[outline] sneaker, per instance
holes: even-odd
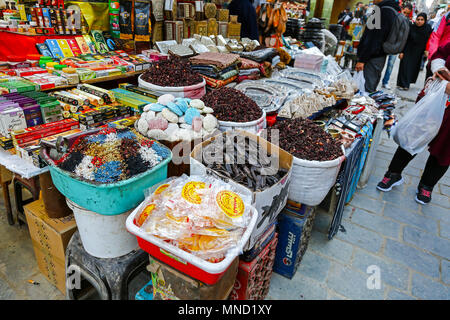
[[[392,88],[388,85],[390,84],[382,84],[382,88],[389,89],[390,89]]]
[[[388,171],[385,175],[381,182],[378,183],[377,188],[379,190],[385,192],[391,191],[394,186],[396,186],[401,185],[404,181],[401,175],[401,174],[392,173]]]
[[[428,204],[431,200],[431,195],[433,188],[431,188],[422,184],[419,184],[416,196],[415,198],[416,202],[417,202],[423,205]]]

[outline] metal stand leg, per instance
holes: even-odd
[[[9,192],[9,186],[11,182],[12,181],[6,181],[1,183],[5,205],[7,218],[8,220],[9,225],[14,225],[14,220],[12,212],[11,200]]]

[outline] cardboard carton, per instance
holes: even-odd
[[[25,206],[24,208],[28,226],[34,249],[36,258],[40,271],[47,277],[49,281],[57,287],[61,292],[65,294],[65,250],[72,235],[77,229],[76,223],[73,214],[62,218],[53,219],[49,218],[44,206],[43,200],[40,199]]]
[[[272,144],[258,136],[246,131],[237,130],[241,136],[246,136],[255,141],[270,155],[278,154],[279,160],[279,166],[284,169],[288,170],[285,176],[275,185],[260,192],[252,192],[253,197],[252,204],[257,210],[259,215],[255,228],[247,244],[244,248],[244,251],[250,250],[275,220],[284,207],[287,201],[289,187],[292,170],[293,156],[287,152]],[[211,138],[196,146],[192,152],[190,158],[190,171],[191,175],[204,175],[208,174],[213,175],[229,183],[237,186],[246,188],[246,186],[241,185],[221,174],[206,168],[201,162],[201,157],[202,147],[208,146],[217,136]],[[231,133],[225,131],[225,135]]]
[[[198,280],[192,278],[153,257],[150,256],[150,264],[147,268],[151,272],[153,287],[154,300],[227,300],[233,287],[238,269],[239,260],[237,256],[225,273],[215,285],[208,285]]]

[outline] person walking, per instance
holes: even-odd
[[[424,12],[417,15],[416,22],[411,24],[408,40],[402,53],[398,54],[401,61],[397,79],[397,86],[402,90],[409,90],[410,84],[416,82],[419,74],[423,55],[427,55],[426,49],[427,43],[432,31],[431,27],[426,23],[427,19],[427,15]]]
[[[346,8],[346,9],[339,14],[337,23],[343,26],[341,34],[341,39],[345,39],[344,40],[348,38],[348,30],[350,26],[350,22],[352,21],[353,17],[353,13],[351,12],[349,7]]]
[[[429,143],[429,150],[430,154],[426,163],[425,168],[418,186],[415,201],[421,204],[426,204],[430,202],[433,189],[438,182],[446,173],[450,164],[450,101],[448,100],[446,104],[446,108],[441,126],[435,138]],[[388,192],[394,187],[403,184],[402,172],[415,156],[410,154],[405,150],[400,147],[398,147],[389,166],[388,170],[385,174],[381,182],[378,183],[377,189],[384,192]],[[450,68],[450,42],[444,46],[440,46],[430,59],[433,78],[450,81],[450,73],[448,69]],[[447,81],[446,94],[450,94],[450,83]]]
[[[389,82],[397,56],[398,55],[389,55],[388,58],[387,66],[385,72],[382,82],[382,88],[391,89],[390,85],[389,87]],[[413,9],[411,4],[407,3],[402,7],[402,14],[410,20],[411,14]]]
[[[443,46],[450,42],[450,12],[446,12],[448,13],[444,14],[440,21],[434,25],[433,31],[430,37],[427,45],[428,57],[430,58],[436,51],[438,47]],[[429,67],[426,77],[427,78],[431,76]]]
[[[375,92],[380,81],[382,72],[386,61],[386,54],[383,49],[383,44],[387,39],[390,33],[396,14],[394,11],[400,12],[400,8],[395,0],[374,0],[373,3],[381,10],[380,21],[380,28],[372,28],[366,26],[357,49],[357,62],[355,69],[357,72],[362,71],[364,72],[365,84],[366,91],[370,93]],[[393,8],[393,10],[387,7]]]

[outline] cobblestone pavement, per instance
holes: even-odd
[[[414,195],[428,156],[428,152],[421,153],[408,165],[403,174],[406,183],[385,194],[377,190],[376,185],[382,178],[398,146],[383,131],[381,143],[377,150],[373,171],[365,188],[357,190],[351,202],[346,206],[342,223],[346,232],[340,232],[331,240],[326,239],[332,216],[324,212],[318,212],[309,246],[294,277],[290,280],[277,274],[273,275],[268,299],[431,299],[450,299],[450,169],[433,191],[431,204],[423,206],[415,202]],[[408,92],[394,90],[400,99],[396,112],[400,117],[412,106],[424,81],[423,71],[417,82]],[[367,280],[371,274],[367,273],[367,268],[374,265],[380,268],[381,289],[367,289]],[[398,60],[391,78],[390,85],[395,86],[399,61]]]
[[[377,152],[374,170],[366,187],[356,192],[350,204],[346,206],[342,223],[347,233],[339,232],[331,242],[326,237],[332,216],[320,211],[316,216],[311,240],[307,251],[295,276],[290,281],[274,272],[268,299],[450,299],[450,170],[435,188],[431,204],[423,207],[414,201],[413,196],[427,157],[427,153],[420,154],[413,160],[405,171],[406,183],[387,193],[382,193],[376,190],[375,186],[382,177],[396,148],[396,144],[383,133],[383,138]],[[38,269],[27,227],[11,226],[7,224],[2,196],[0,198],[0,299],[64,299],[63,294],[50,284]],[[413,86],[409,92],[395,92],[402,98],[397,108],[396,114],[402,115],[413,103],[423,79],[422,74],[417,86]],[[366,271],[371,264],[380,267],[381,288],[370,290],[366,285],[369,275]],[[390,85],[395,83],[397,66],[395,66]],[[39,286],[28,284],[28,278],[40,282]]]

